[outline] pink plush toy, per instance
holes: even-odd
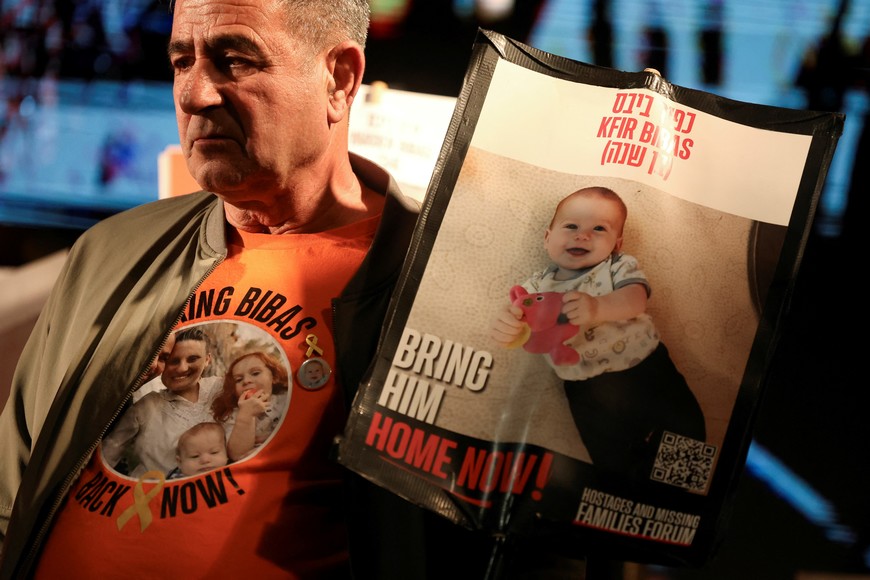
[[[527,330],[515,342],[514,346],[522,346],[527,352],[539,354],[549,354],[555,365],[573,365],[580,361],[579,352],[563,343],[579,332],[579,327],[568,322],[566,318],[561,312],[563,294],[559,292],[528,293],[521,285],[511,287],[510,296],[511,303],[524,311],[522,319],[527,325]]]

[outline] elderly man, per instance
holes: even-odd
[[[333,439],[344,427],[349,407],[373,355],[417,217],[417,204],[403,197],[390,176],[377,166],[348,152],[348,117],[363,76],[368,15],[367,0],[177,0],[169,51],[180,140],[188,167],[203,191],[139,206],[97,224],[78,239],[20,359],[8,404],[0,417],[0,526],[4,538],[0,578],[111,577],[138,578],[399,578],[482,577],[487,574],[492,546],[488,539],[453,525],[346,471],[329,458]],[[118,464],[104,460],[101,442],[119,425],[137,421],[136,431],[160,432],[171,444],[191,422],[201,422],[213,402],[203,389],[181,396],[164,380],[165,390],[141,398],[133,394],[154,374],[162,355],[173,361],[173,381],[191,382],[203,372],[233,388],[226,357],[252,350],[254,343],[280,355],[280,368],[261,369],[276,390],[275,375],[287,376],[286,394],[278,398],[257,397],[259,418],[274,417],[269,436],[241,460],[200,474],[175,479],[129,447],[112,451],[123,458]],[[206,368],[172,345],[174,332],[194,327],[205,333],[213,356]],[[329,377],[313,388],[300,379],[303,364],[316,358]],[[136,414],[133,407],[160,396],[160,411]],[[255,405],[243,393],[235,405]],[[234,427],[229,420],[222,424],[228,437]]]
[[[417,205],[401,195],[388,173],[347,151],[348,117],[364,73],[368,7],[366,0],[178,0],[167,54],[174,72],[174,93],[180,140],[190,171],[204,191],[141,206],[106,220],[80,236],[17,366],[10,400],[0,420],[0,529],[4,536],[1,577],[204,577],[317,578],[349,577],[351,562],[361,578],[418,575],[400,563],[424,566],[423,542],[406,515],[419,522],[429,516],[347,473],[328,457],[332,439],[342,429],[354,392],[373,355],[387,307],[417,217]],[[103,460],[100,443],[132,404],[133,394],[149,377],[176,329],[199,325],[208,330],[217,323],[267,333],[292,374],[310,357],[321,358],[332,375],[322,387],[309,391],[292,379],[283,420],[270,439],[246,459],[198,477],[173,480],[154,468],[137,480]],[[167,392],[166,414],[183,423],[185,402]],[[393,505],[386,508],[368,497],[371,492]]]

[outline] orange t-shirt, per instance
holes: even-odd
[[[347,414],[336,382],[330,299],[339,294],[358,267],[372,241],[378,217],[319,234],[269,235],[231,231],[228,258],[203,282],[186,309],[178,330],[198,329],[208,336],[206,356],[190,356],[197,343],[177,342],[162,374],[137,391],[134,404],[116,423],[71,490],[49,536],[37,569],[37,578],[78,577],[177,578],[346,578],[349,570],[340,467],[327,457],[333,438],[342,428]],[[193,434],[176,444],[184,430],[200,422],[217,422],[223,427],[226,441],[232,440],[241,413],[239,393],[265,376],[271,378],[259,388],[266,411],[257,410],[255,444],[234,461],[203,445],[222,446],[219,436],[197,445]],[[186,475],[160,461],[160,456],[195,461],[211,451],[220,461],[199,474]],[[199,378],[199,399],[193,403],[166,387]],[[233,391],[230,408],[223,420],[215,421],[211,406],[224,388]],[[264,351],[268,357],[245,357],[249,364],[236,363],[238,355]]]

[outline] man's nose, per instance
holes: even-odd
[[[221,74],[209,60],[198,60],[184,76],[176,82],[181,82],[178,100],[180,107],[185,113],[194,114],[210,107],[222,104],[222,98],[220,90]]]

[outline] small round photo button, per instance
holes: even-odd
[[[308,390],[316,390],[322,388],[328,381],[332,372],[331,367],[323,358],[315,357],[307,360],[302,363],[297,373],[297,377],[301,386]]]

